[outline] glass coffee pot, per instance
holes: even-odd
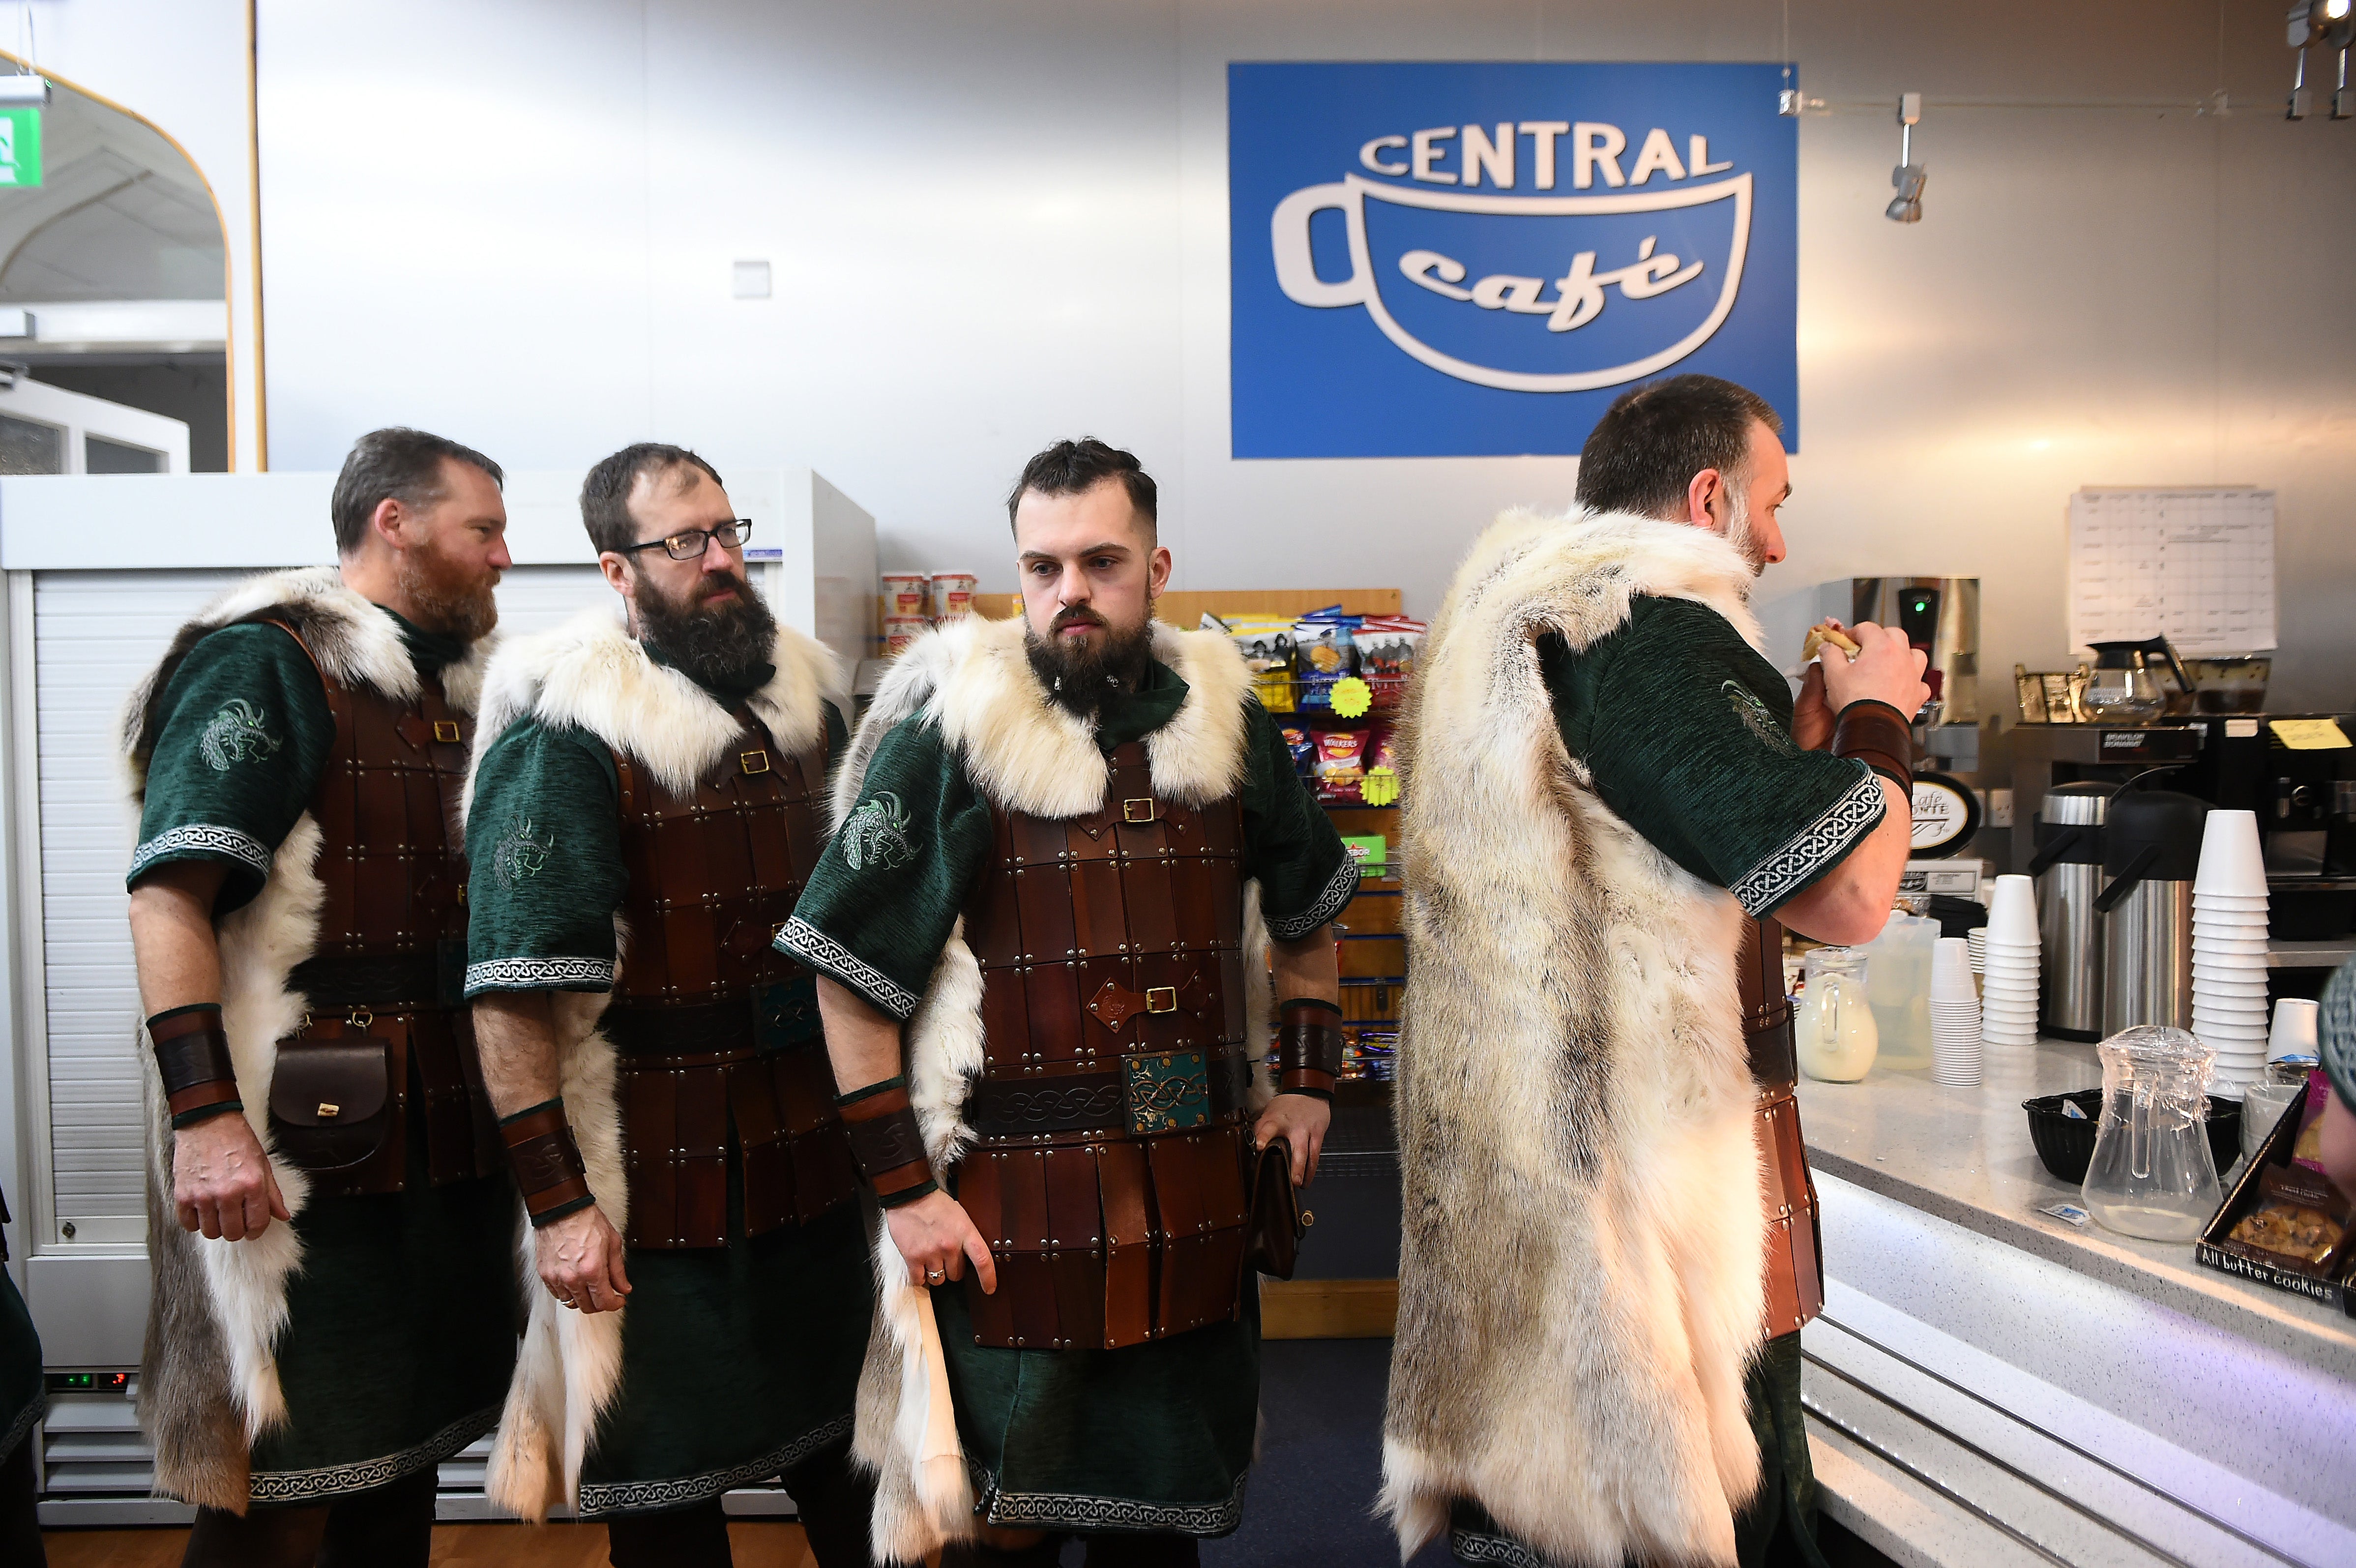
[[[2161,660],[2172,672],[2183,706],[2190,707],[2192,683],[2165,637],[2138,641],[2120,640],[2091,643],[2096,654],[2095,666],[2086,679],[2080,699],[2090,722],[2137,725],[2158,721],[2170,708],[2170,693],[2153,672],[2152,660]]]
[[[2083,1189],[2085,1207],[2097,1222],[2122,1234],[2157,1240],[2189,1241],[2197,1239],[2222,1203],[2222,1191],[2205,1127],[2212,1058],[2209,1048],[2185,1030],[2147,1024],[2124,1030],[2098,1045],[2104,1070],[2103,1105],[2094,1150]]]

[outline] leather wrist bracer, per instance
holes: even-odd
[[[909,1203],[938,1190],[925,1149],[921,1125],[912,1106],[905,1076],[897,1076],[838,1097],[835,1102],[844,1122],[855,1165],[875,1192],[880,1205],[887,1209]]]
[[[1874,699],[1858,699],[1844,706],[1837,716],[1831,746],[1833,755],[1866,761],[1874,771],[1893,781],[1912,798],[1912,728],[1906,717],[1891,704]]]
[[[586,1182],[584,1165],[560,1097],[500,1120],[499,1128],[512,1170],[532,1225],[537,1229],[595,1203]]]
[[[218,1114],[242,1109],[229,1044],[218,1004],[201,1004],[166,1010],[147,1019],[147,1028],[175,1130],[182,1129]]]
[[[1305,1093],[1330,1099],[1343,1066],[1344,1041],[1341,1027],[1342,1013],[1337,1004],[1321,1000],[1295,999],[1281,1004],[1277,1047],[1280,1092]]]

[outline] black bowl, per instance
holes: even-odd
[[[2024,1101],[2033,1143],[2043,1165],[2055,1178],[2072,1186],[2083,1185],[2094,1154],[2104,1091],[2094,1089]],[[2211,1095],[2206,1127],[2213,1160],[2221,1177],[2240,1155],[2241,1101]],[[2062,1108],[2065,1102],[2073,1103],[2085,1114],[2083,1120],[2064,1115]]]

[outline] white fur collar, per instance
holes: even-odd
[[[1021,618],[996,622],[976,617],[958,621],[921,637],[894,660],[863,721],[837,780],[833,806],[838,823],[857,802],[867,765],[882,737],[905,719],[921,714],[937,725],[986,796],[1005,807],[1051,820],[1083,815],[1102,807],[1109,775],[1089,725],[1053,702],[1028,662]],[[1224,798],[1239,787],[1246,763],[1245,700],[1251,674],[1230,639],[1215,632],[1183,632],[1159,622],[1153,628],[1152,656],[1174,671],[1190,689],[1176,715],[1145,739],[1155,791],[1195,806]]]
[[[487,669],[475,759],[519,718],[530,714],[552,725],[577,726],[642,762],[669,789],[685,791],[736,742],[738,727],[729,714],[685,673],[652,660],[613,608],[594,606],[554,629],[507,641]],[[771,656],[777,673],[747,702],[781,746],[807,746],[823,726],[822,700],[847,711],[848,701],[840,666],[830,650],[799,631],[779,626]]]
[[[196,642],[213,629],[276,612],[295,625],[323,673],[344,688],[369,688],[403,707],[418,699],[422,682],[393,617],[344,583],[338,567],[316,566],[262,574],[242,580],[222,593],[179,630],[167,655],[130,694],[122,716],[122,738],[135,795],[145,790],[145,746],[153,740],[143,733],[150,703]],[[486,664],[498,639],[495,634],[476,640],[458,662],[444,667],[439,675],[446,702],[462,713],[472,713],[477,707]]]

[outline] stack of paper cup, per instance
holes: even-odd
[[[1971,972],[1976,976],[1984,972],[1986,952],[1986,926],[1970,929],[1966,938],[1968,957]]]
[[[1981,1018],[1977,989],[1972,974],[1967,940],[1942,938],[1935,944],[1932,967],[1929,997],[1933,1048],[1933,1078],[1942,1084],[1970,1085],[1980,1082],[1982,1059]]]
[[[1983,966],[1981,1036],[1987,1047],[2033,1047],[2039,1004],[2040,946],[2033,885],[2029,876],[2002,875],[1996,880],[1986,933]]]
[[[2268,896],[2255,816],[2251,811],[2218,811],[2208,812],[2193,892],[2193,1033],[2214,1052],[2214,1080],[2221,1085],[2239,1090],[2262,1077],[2268,1037],[2267,978]]]

